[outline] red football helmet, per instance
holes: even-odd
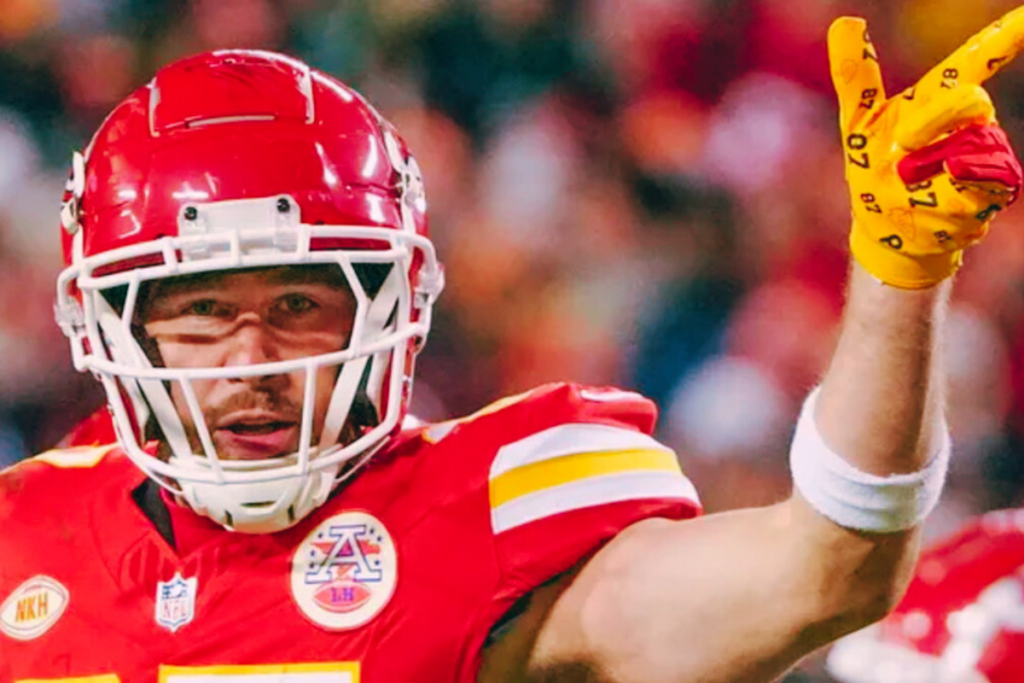
[[[840,640],[828,655],[829,672],[843,683],[1019,683],[1024,680],[1024,509],[990,512],[947,541],[924,553],[907,593],[895,612],[878,624]]]
[[[425,198],[419,167],[396,132],[361,96],[334,79],[286,56],[260,51],[219,51],[179,61],[159,71],[151,82],[134,92],[109,115],[83,154],[75,154],[61,218],[66,267],[58,281],[57,320],[69,338],[76,368],[94,373],[105,387],[121,446],[140,468],[202,513],[233,529],[265,533],[290,526],[324,501],[334,487],[399,428],[407,409],[415,356],[429,332],[431,307],[443,287],[443,274],[428,236]],[[133,321],[137,302],[150,281],[182,275],[301,264],[334,264],[345,277],[357,303],[349,345],[335,353],[241,367],[167,368],[147,354]],[[299,449],[288,457],[240,462],[219,458],[190,384],[199,379],[244,378],[303,371],[307,383]],[[312,393],[318,367],[336,366],[336,380],[320,434],[312,434]],[[202,448],[192,446],[169,392],[172,385],[185,399]],[[156,432],[170,454],[157,457],[150,442]]]

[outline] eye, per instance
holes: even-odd
[[[215,314],[217,310],[217,303],[211,299],[204,299],[195,301],[189,303],[185,310],[185,314],[189,315],[206,316],[210,316]]]
[[[294,293],[285,296],[281,301],[281,305],[287,312],[294,313],[303,313],[308,311],[315,307],[315,303],[306,295],[298,293]]]

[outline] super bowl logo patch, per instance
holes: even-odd
[[[16,588],[0,606],[0,630],[6,635],[17,640],[25,641],[35,639],[49,630],[62,616],[69,602],[69,594],[66,588],[52,577],[38,575],[29,579]]]
[[[343,630],[357,628],[369,622],[385,607],[394,592],[397,576],[397,560],[395,546],[385,526],[372,515],[361,512],[345,512],[324,521],[300,543],[293,557],[291,573],[291,585],[293,597],[304,615],[316,624],[332,630]]]
[[[197,591],[197,577],[184,579],[179,571],[170,581],[157,583],[156,596],[155,619],[157,623],[173,633],[193,620],[195,611],[195,603]]]

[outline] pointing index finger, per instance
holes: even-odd
[[[884,102],[886,97],[877,55],[868,35],[866,21],[857,17],[840,17],[833,22],[828,33],[828,47],[832,79],[840,106],[842,129],[847,130],[854,120],[872,113]]]
[[[980,85],[1013,60],[1024,47],[1024,5],[1008,13],[972,37],[921,79],[918,88],[931,89],[951,89],[962,83]]]

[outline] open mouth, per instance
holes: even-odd
[[[250,418],[231,421],[220,425],[214,432],[213,437],[219,453],[227,459],[246,460],[274,458],[289,454],[297,448],[299,430],[297,421],[259,418]]]
[[[295,426],[295,422],[273,421],[273,422],[250,424],[244,424],[240,423],[227,426],[222,428],[236,435],[262,435],[269,434],[276,431],[291,428]]]

